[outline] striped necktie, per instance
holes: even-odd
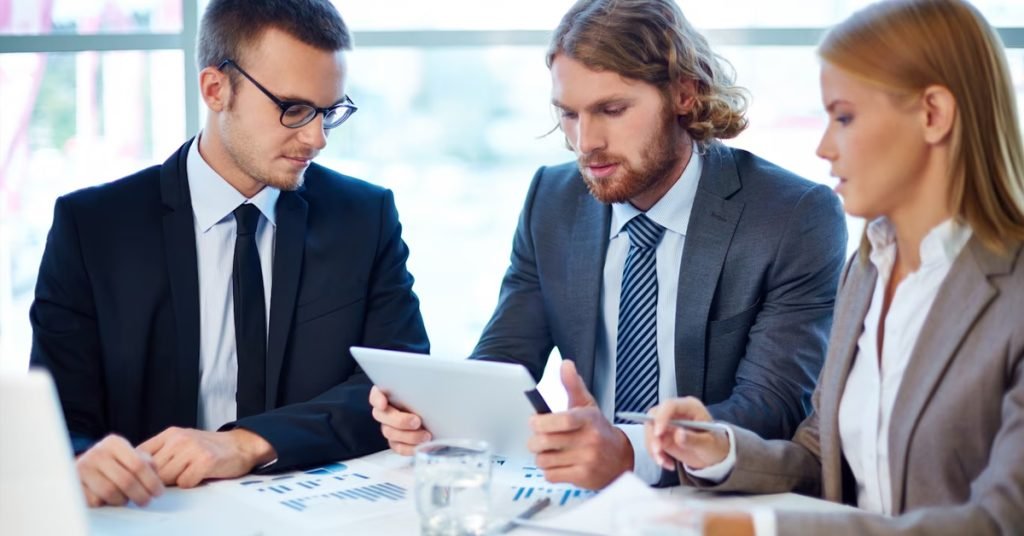
[[[657,346],[657,327],[656,322],[658,287],[656,268],[656,247],[666,229],[650,220],[645,214],[640,214],[624,225],[631,242],[625,264],[620,295],[616,366],[615,411],[645,412],[658,403],[658,384],[659,372]]]

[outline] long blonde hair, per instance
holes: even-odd
[[[702,148],[716,139],[732,138],[744,130],[748,123],[745,116],[748,98],[745,90],[735,85],[735,77],[728,63],[712,51],[706,39],[691,26],[673,0],[579,0],[567,12],[554,32],[547,54],[547,63],[550,68],[556,55],[563,54],[582,63],[591,69],[614,72],[626,78],[643,81],[656,86],[666,97],[675,83],[693,80],[697,89],[692,110],[678,121]]]
[[[1024,153],[1013,88],[1001,40],[993,29],[974,7],[962,0],[890,0],[871,5],[857,12],[827,33],[818,48],[818,54],[823,60],[856,76],[884,87],[901,97],[919,96],[928,86],[941,85],[953,94],[957,106],[952,135],[951,188],[949,201],[956,218],[970,226],[984,245],[1001,252],[1013,242],[1024,241]]]

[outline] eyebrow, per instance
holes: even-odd
[[[826,105],[826,111],[830,113],[833,112],[835,107],[840,104],[851,104],[850,102],[842,99],[835,99]]]
[[[286,96],[282,95],[276,95],[280,100],[287,103],[294,103],[303,104],[319,108],[319,106],[308,99],[289,95]],[[331,104],[324,108],[331,108],[344,102],[346,95],[343,95]]]
[[[625,96],[611,96],[600,100],[585,107],[586,111],[593,112],[613,104],[630,104],[635,100]],[[556,99],[553,98],[551,102],[552,105],[560,109],[574,111],[571,107],[567,106]]]

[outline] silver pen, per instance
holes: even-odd
[[[526,520],[531,518],[541,511],[548,507],[551,503],[550,497],[544,497],[536,502],[528,508],[504,524],[498,527],[494,531],[495,534],[505,534],[512,530],[517,526],[518,522]]]

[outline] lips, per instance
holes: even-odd
[[[604,178],[613,174],[618,168],[619,164],[615,163],[588,163],[585,167],[594,178]]]
[[[307,166],[311,161],[313,159],[313,155],[300,155],[294,156],[284,155],[283,158],[296,165]]]

